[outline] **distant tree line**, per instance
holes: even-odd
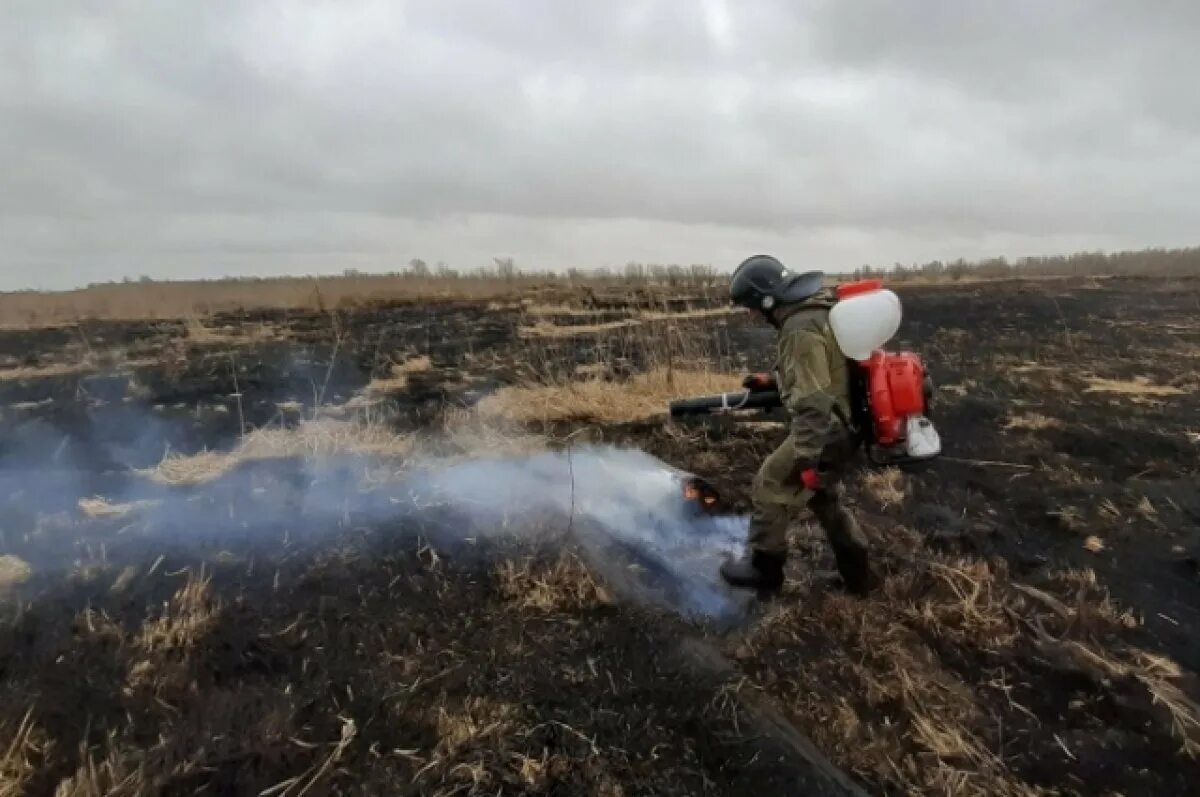
[[[1173,249],[1157,248],[1109,253],[1097,251],[1054,256],[1024,257],[1011,261],[1003,257],[972,261],[961,259],[950,261],[937,260],[921,264],[896,263],[890,268],[864,266],[854,271],[856,277],[885,275],[892,279],[918,278],[938,280],[945,279],[955,280],[970,276],[980,278],[998,278],[1028,276],[1101,276],[1134,275],[1161,276],[1200,275],[1200,246]]]
[[[1097,251],[1054,256],[1024,257],[1013,260],[999,257],[971,261],[963,259],[907,264],[897,262],[889,268],[865,265],[851,272],[855,277],[884,276],[894,280],[914,279],[955,280],[970,276],[977,278],[1000,278],[1025,276],[1200,275],[1200,246],[1173,249],[1157,248],[1109,253]],[[405,269],[382,273],[345,269],[340,278],[350,280],[479,281],[513,283],[541,282],[574,284],[591,283],[622,283],[651,286],[714,286],[726,280],[729,268],[718,269],[709,264],[674,265],[631,262],[620,268],[588,268],[569,267],[560,271],[534,271],[521,269],[511,257],[496,257],[490,266],[467,269],[451,268],[442,261],[431,267],[424,259],[413,258]],[[294,277],[224,277],[189,282],[269,283],[306,278],[298,275]],[[146,276],[125,278],[122,283],[144,285],[155,282]],[[89,288],[115,283],[90,283]],[[318,277],[325,281],[338,277]]]

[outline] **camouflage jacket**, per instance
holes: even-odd
[[[790,416],[791,438],[798,462],[815,465],[825,445],[848,438],[849,432],[842,420],[851,418],[850,378],[846,360],[837,343],[828,320],[833,301],[827,294],[823,293],[778,312],[779,333],[775,368],[781,399]]]

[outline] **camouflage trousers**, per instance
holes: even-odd
[[[850,464],[851,450],[842,451],[831,461],[822,462],[821,470],[824,486],[815,492],[803,486],[799,475],[804,463],[797,461],[793,439],[789,436],[763,463],[755,477],[751,494],[753,508],[749,532],[749,544],[752,550],[783,557],[787,552],[787,531],[790,524],[804,508],[811,510],[840,561],[847,552],[866,552],[867,540],[853,515],[842,504],[841,478]]]

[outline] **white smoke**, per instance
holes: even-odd
[[[57,465],[43,457],[40,467],[30,467],[32,451],[13,452],[0,469],[0,504],[61,517],[65,509],[98,494],[114,505],[133,505],[129,515],[108,521],[112,535],[103,549],[110,565],[161,549],[203,555],[227,548],[251,548],[268,555],[297,541],[321,542],[351,528],[370,528],[381,534],[422,538],[451,549],[477,537],[520,537],[581,548],[588,565],[627,599],[663,607],[685,615],[726,622],[741,614],[744,598],[725,589],[717,571],[722,560],[742,548],[748,526],[745,517],[708,515],[682,497],[682,479],[688,476],[641,451],[589,445],[571,450],[520,456],[486,456],[449,461],[417,457],[406,462],[355,455],[316,456],[248,462],[207,483],[185,487],[153,484],[131,473],[97,475],[82,467],[75,469],[60,455]],[[74,538],[44,533],[7,539],[17,553],[41,570],[64,570],[95,554],[97,535],[76,525]],[[48,439],[36,441],[42,453],[61,447]]]
[[[681,497],[681,473],[643,451],[591,446],[574,451],[546,453],[528,457],[479,459],[417,474],[408,485],[417,498],[446,504],[471,517],[473,526],[503,528],[517,519],[547,515],[560,516],[589,555],[592,564],[618,588],[639,599],[661,603],[684,613],[725,620],[739,611],[739,601],[722,586],[717,569],[724,558],[737,553],[746,538],[747,522],[744,517],[707,515]]]

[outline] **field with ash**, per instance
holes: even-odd
[[[1200,776],[1200,280],[1087,279],[954,284],[901,288],[906,320],[891,347],[919,351],[938,385],[934,416],[946,447],[943,458],[904,470],[859,466],[848,496],[873,542],[881,586],[863,601],[837,589],[828,548],[806,517],[796,518],[785,594],[765,604],[723,588],[715,568],[743,539],[751,476],[786,431],[776,417],[741,414],[685,423],[665,419],[669,399],[735,389],[743,372],[769,368],[773,334],[707,296],[627,294],[381,303],[334,311],[251,310],[177,320],[87,322],[0,332],[0,795],[596,794],[1184,794]],[[684,499],[692,475],[716,488],[714,504]]]

